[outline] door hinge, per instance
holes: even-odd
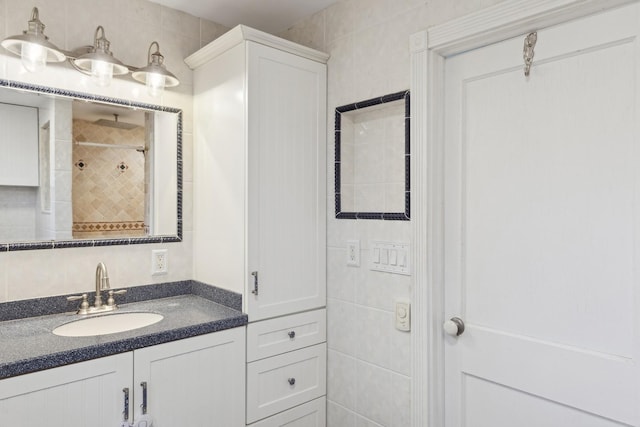
[[[524,73],[525,77],[529,77],[532,63],[535,52],[534,51],[537,40],[537,32],[532,32],[525,37],[523,51],[523,57],[525,66],[524,67]]]

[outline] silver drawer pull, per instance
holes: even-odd
[[[123,415],[124,421],[128,421],[129,417],[129,388],[125,388],[123,389],[124,397],[124,408]]]
[[[289,334],[288,335],[290,339],[294,339],[296,334],[295,331],[291,331],[287,333]]]
[[[293,386],[294,385],[295,385],[296,380],[294,379],[296,378],[289,378],[288,381],[289,385]]]
[[[142,388],[142,404],[140,405],[142,412],[142,414],[147,414],[147,382],[141,382],[140,385]]]

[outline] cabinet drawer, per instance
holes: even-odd
[[[326,403],[325,396],[281,413],[275,415],[251,425],[251,427],[326,427]]]
[[[306,347],[326,341],[326,310],[322,309],[249,324],[247,330],[247,361],[249,362]]]
[[[247,420],[248,424],[322,396],[326,394],[326,344],[321,344],[250,363],[247,366]]]

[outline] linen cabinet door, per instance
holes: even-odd
[[[125,389],[131,390],[131,380],[133,376],[132,352],[129,352],[10,378],[0,381],[0,425],[15,427],[33,427],[37,426],[58,427],[109,427],[120,426],[125,414]]]
[[[326,68],[324,64],[252,42],[247,42],[248,130],[248,235],[247,308],[250,322],[325,306],[326,153]]]
[[[152,418],[154,427],[192,426],[197,427],[229,427],[244,426],[245,367],[244,362],[245,342],[245,328],[241,327],[141,349],[134,352],[134,375],[136,420],[140,420],[145,413]]]

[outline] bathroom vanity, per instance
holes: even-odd
[[[3,425],[26,427],[45,425],[49,427],[107,427],[120,426],[122,422],[137,423],[145,414],[154,420],[154,425],[239,426],[244,424],[245,367],[243,355],[245,351],[245,332],[246,314],[208,298],[209,287],[200,283],[184,282],[163,287],[160,295],[168,297],[122,305],[118,312],[150,312],[162,314],[163,320],[151,326],[115,334],[81,337],[60,337],[52,333],[56,326],[77,319],[77,315],[68,312],[1,322],[0,385],[0,419]],[[196,293],[177,294],[191,289]]]

